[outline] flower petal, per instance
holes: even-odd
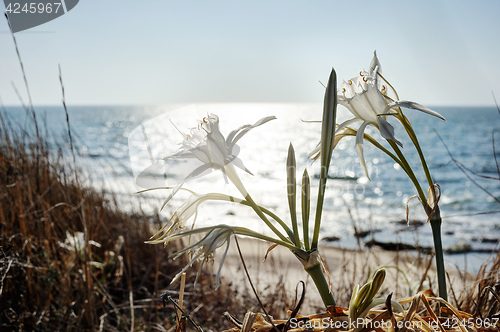
[[[308,158],[313,160],[314,161],[318,159],[320,155],[321,144],[321,140],[314,149],[308,154]]]
[[[234,130],[229,133],[226,139],[226,145],[228,145],[229,146],[236,135],[239,132],[251,126],[252,125],[247,124],[242,126]]]
[[[374,73],[376,68],[378,67],[377,73],[378,72],[380,75],[382,72],[382,68],[377,56],[376,51],[375,49],[374,54],[374,56],[370,64],[370,74],[372,74]]]
[[[163,186],[165,185],[167,176],[166,176],[163,164],[160,162],[156,162],[146,168],[139,174],[135,180],[136,186],[147,189],[150,188]]]
[[[358,122],[362,122],[363,120],[359,118],[356,117],[345,121],[339,125],[338,126],[336,129],[335,134],[336,135],[342,130],[346,127],[354,123]]]
[[[222,257],[216,277],[216,288],[217,290],[219,286],[220,274],[226,257],[230,246],[231,237],[230,235],[227,239],[227,243],[226,248]]]
[[[403,144],[398,140],[394,137],[394,127],[387,121],[381,117],[379,117],[378,122],[380,133],[383,138],[392,140],[400,146],[403,147]]]
[[[386,107],[383,113],[387,113],[390,109],[397,107],[403,107],[411,109],[415,109],[434,116],[446,121],[446,120],[443,116],[436,112],[422,105],[415,102],[403,100],[401,100],[388,104]]]
[[[207,171],[211,169],[211,165],[209,164],[203,164],[194,170],[189,174],[188,174],[184,180],[179,183],[176,187],[174,187],[171,193],[164,202],[160,210],[162,210],[164,207],[173,197],[180,189],[183,185],[184,183],[197,177],[203,174]]]
[[[368,122],[364,122],[360,127],[357,132],[356,137],[356,150],[360,164],[366,177],[370,180],[370,179],[366,165],[363,154],[363,141],[364,133],[366,126],[370,123]]]
[[[229,153],[231,153],[232,148],[236,143],[239,139],[240,139],[250,130],[263,124],[264,124],[269,121],[276,119],[276,117],[274,116],[269,116],[261,119],[257,121],[254,125],[248,126],[249,125],[243,126],[231,132],[228,136],[226,140],[226,144],[228,148]]]
[[[230,162],[239,168],[243,170],[249,174],[253,176],[253,173],[247,169],[244,165],[242,160],[240,158],[236,157],[234,157],[234,159]]]

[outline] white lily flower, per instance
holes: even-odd
[[[210,114],[202,120],[196,128],[191,129],[190,134],[182,134],[184,137],[181,148],[175,153],[164,158],[167,159],[176,159],[195,158],[204,163],[189,174],[188,174],[184,180],[174,188],[172,192],[166,200],[165,204],[175,195],[185,182],[201,175],[207,171],[214,170],[220,170],[233,182],[244,196],[246,196],[244,187],[242,186],[232,165],[234,165],[252,174],[243,164],[243,162],[237,156],[237,148],[236,143],[250,130],[276,118],[273,116],[266,117],[259,120],[253,125],[244,125],[230,132],[226,139],[221,133],[219,127],[219,120],[218,116],[214,114]]]
[[[363,154],[363,138],[366,127],[370,125],[378,129],[383,138],[393,141],[402,147],[402,143],[394,137],[394,128],[387,120],[387,116],[401,114],[400,108],[403,107],[418,110],[445,120],[440,114],[422,105],[411,101],[399,100],[397,94],[390,84],[381,76],[381,70],[380,63],[375,52],[374,57],[370,65],[370,71],[363,71],[356,77],[344,82],[337,91],[338,103],[348,109],[354,116],[354,117],[341,123],[336,130],[336,135],[346,134],[343,129],[357,122],[363,122],[357,130],[356,141],[356,151],[365,175],[369,178],[367,169]],[[390,90],[394,94],[394,98],[389,96]],[[313,151],[310,155],[314,155],[318,151]]]
[[[222,245],[227,244],[217,273],[216,282],[216,289],[219,285],[219,276],[229,248],[231,238],[233,234],[233,230],[230,226],[221,225],[213,228],[198,242],[176,253],[173,257],[175,259],[185,252],[189,252],[191,256],[191,260],[174,278],[172,282],[176,281],[194,262],[199,261],[201,262],[197,275],[196,281],[197,280],[206,261],[207,262],[214,263],[215,253],[216,249],[220,248]]]

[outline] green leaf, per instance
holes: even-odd
[[[289,147],[286,167],[287,177],[287,193],[290,213],[291,217],[292,227],[294,235],[293,241],[295,245],[300,247],[300,237],[298,231],[297,217],[296,210],[296,162],[294,149],[292,144],[290,143]]]
[[[374,298],[376,294],[379,290],[385,280],[386,272],[384,268],[380,268],[375,271],[374,274],[372,283],[372,287],[369,296],[372,298]]]
[[[336,71],[332,68],[325,94],[321,138],[321,162],[320,179],[317,203],[315,219],[315,223],[312,242],[311,249],[317,249],[318,244],[324,197],[328,175],[328,171],[334,146],[336,114],[337,106]]]
[[[302,182],[302,198],[301,203],[302,201],[301,208],[302,212],[303,228],[303,237],[306,251],[310,249],[309,238],[309,225],[310,203],[310,179],[306,168],[303,173]]]
[[[326,169],[326,175],[328,172],[334,146],[335,127],[337,106],[337,104],[336,71],[332,68],[325,95],[322,125],[321,144],[321,167]]]
[[[359,290],[356,296],[356,298],[354,302],[354,306],[358,308],[362,307],[365,303],[366,302],[370,302],[372,300],[366,295],[369,295],[370,291],[372,288],[372,283],[368,282]],[[365,301],[365,299],[368,299],[368,301]]]

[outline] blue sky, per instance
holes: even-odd
[[[385,75],[397,90],[401,98],[416,101],[428,105],[493,105],[492,90],[500,98],[500,36],[500,1],[446,1],[425,1],[247,0],[173,0],[154,1],[82,0],[73,10],[55,20],[16,35],[35,105],[59,104],[61,99],[57,65],[61,63],[68,105],[201,103],[206,102],[322,102],[324,90],[318,81],[326,82],[332,66],[336,68],[339,79],[350,79],[367,67],[376,48]],[[14,82],[26,101],[22,76],[6,21],[0,19],[0,95],[5,105],[16,105],[20,103],[10,83]]]

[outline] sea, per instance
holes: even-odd
[[[227,136],[233,130],[268,116],[277,118],[249,130],[238,140],[235,152],[247,171],[238,168],[238,176],[254,201],[276,213],[284,222],[291,223],[287,197],[286,162],[290,143],[295,151],[297,181],[300,186],[304,169],[309,173],[311,186],[311,226],[315,212],[319,173],[319,161],[313,162],[307,157],[320,140],[322,104],[272,103],[212,103],[190,105],[132,106],[69,106],[68,113],[71,133],[77,164],[92,180],[90,184],[113,194],[121,209],[156,214],[166,221],[189,198],[190,192],[181,190],[163,207],[164,201],[172,191],[164,188],[178,185],[198,166],[194,160],[184,161],[165,158],[175,153],[186,135],[210,114],[218,115],[221,134]],[[496,157],[500,160],[500,144],[494,145],[494,139],[499,142],[500,114],[496,107],[441,107],[430,107],[445,117],[447,121],[413,110],[404,110],[416,133],[434,181],[442,190],[439,204],[442,216],[443,245],[445,249],[470,248],[472,252],[465,254],[446,254],[446,264],[473,272],[497,250],[500,237],[500,172]],[[432,247],[432,231],[418,198],[408,201],[417,192],[404,171],[388,156],[368,142],[364,142],[364,155],[370,174],[370,180],[363,174],[355,149],[355,137],[345,137],[336,145],[330,167],[320,234],[324,245],[353,249],[363,247],[370,241],[402,243],[420,247]],[[223,224],[246,227],[273,237],[273,234],[251,208],[234,203],[208,201],[199,206],[196,218],[196,227]],[[65,149],[67,162],[72,162],[66,115],[62,106],[38,106],[35,111],[52,144]],[[240,193],[221,171],[203,173],[182,185],[198,194],[223,193],[241,197]],[[395,128],[395,135],[403,144],[403,152],[425,191],[427,183],[416,149],[400,124],[394,118],[389,120]],[[30,126],[22,107],[5,107],[3,111],[15,125]],[[375,128],[368,127],[366,132],[390,149]],[[337,123],[351,117],[348,111],[339,106]],[[300,194],[296,204],[301,228]],[[161,188],[139,193],[143,189]],[[364,232],[364,237],[354,236]]]

